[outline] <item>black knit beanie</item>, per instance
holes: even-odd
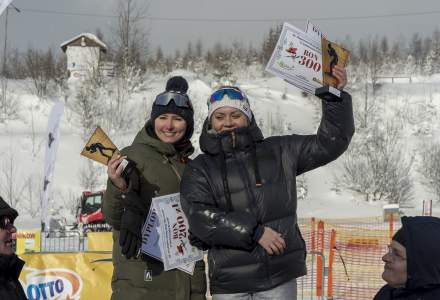
[[[396,241],[402,245],[402,246],[406,247],[406,239],[404,231],[402,226],[396,233],[395,233],[392,239]]]
[[[170,101],[166,106],[153,104],[150,117],[150,124],[154,132],[154,120],[159,116],[166,113],[172,113],[180,116],[186,121],[187,127],[185,135],[183,138],[185,140],[190,139],[193,133],[194,129],[194,112],[192,108],[180,107],[177,106],[174,101]],[[175,92],[186,95],[188,88],[188,83],[183,77],[179,76],[174,76],[167,81],[166,86],[165,92]]]
[[[18,212],[7,204],[0,195],[0,218],[6,216],[7,216],[12,220],[10,221],[14,221],[18,215]]]

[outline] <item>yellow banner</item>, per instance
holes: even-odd
[[[112,233],[113,232],[91,232],[87,233],[87,246],[89,251],[112,251],[113,244]]]
[[[40,242],[41,240],[41,234],[40,230],[29,230],[25,231],[19,230],[16,234],[17,248],[16,252],[19,256],[20,255],[27,252],[40,252],[41,248]]]
[[[85,299],[104,300],[110,299],[111,293],[111,278],[113,270],[112,260],[112,256],[110,252],[85,252],[83,253],[46,253],[24,254],[20,256],[26,263],[20,276],[20,280],[27,296],[29,300],[58,300],[62,299],[73,300]]]

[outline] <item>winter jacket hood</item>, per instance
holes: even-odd
[[[407,260],[407,273],[408,279],[404,288],[394,288],[386,284],[377,294],[373,300],[389,300],[393,299],[397,300],[404,299],[410,300],[414,299],[421,300],[435,300],[440,299],[440,244],[438,240],[440,229],[440,219],[433,217],[402,217],[402,228],[404,236]]]
[[[406,289],[413,289],[428,288],[435,285],[440,286],[440,243],[438,238],[440,233],[440,219],[433,217],[402,217],[402,224],[406,240],[407,264],[408,279],[406,285]]]

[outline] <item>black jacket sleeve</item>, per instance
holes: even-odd
[[[216,206],[213,191],[205,175],[190,162],[185,169],[181,186],[181,205],[188,219],[190,229],[191,233],[205,243],[212,247],[216,246],[250,250],[256,246],[256,240],[262,235],[257,233],[261,231],[261,225],[257,224],[256,218],[250,211],[230,212],[223,211]]]
[[[332,102],[322,101],[322,118],[316,135],[300,135],[285,136],[283,141],[284,149],[296,162],[296,174],[298,175],[326,164],[334,160],[338,157],[347,149],[355,130],[351,96],[346,92],[342,92],[342,102]]]

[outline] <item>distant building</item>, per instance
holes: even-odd
[[[100,66],[101,55],[107,53],[107,46],[98,38],[94,34],[88,33],[82,33],[61,44],[61,49],[67,54],[67,68],[69,79],[84,79],[88,73],[98,71]]]

